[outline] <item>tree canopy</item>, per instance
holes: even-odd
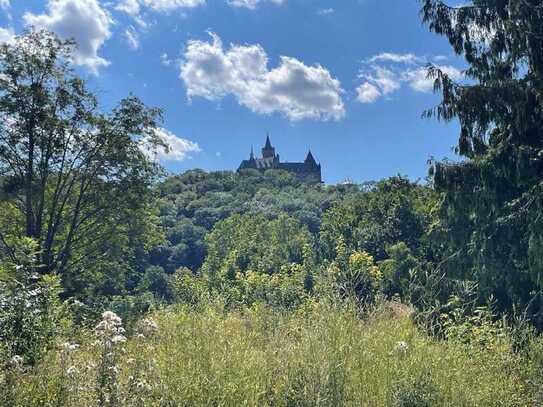
[[[156,132],[160,117],[160,110],[146,107],[138,98],[131,96],[123,100],[109,113],[103,113],[95,96],[71,69],[71,58],[75,44],[71,41],[63,41],[47,31],[30,31],[15,39],[13,44],[1,44],[0,49],[0,172],[2,190],[0,204],[5,215],[0,220],[0,237],[2,253],[17,262],[15,246],[22,236],[35,240],[40,274],[55,272],[62,276],[68,290],[85,285],[86,277],[101,263],[109,264],[127,254],[126,245],[130,229],[135,231],[137,220],[145,224],[148,220],[135,214],[139,211],[145,211],[150,188],[158,172],[156,164],[147,158],[142,148],[166,147]]]

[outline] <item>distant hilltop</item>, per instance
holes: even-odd
[[[321,165],[317,163],[310,150],[309,150],[304,162],[289,162],[281,163],[279,154],[276,154],[275,149],[272,145],[268,134],[265,145],[262,149],[262,158],[255,158],[252,146],[251,149],[250,158],[241,162],[238,171],[249,169],[255,169],[263,172],[270,169],[277,169],[286,171],[295,175],[301,181],[308,183],[322,183]]]

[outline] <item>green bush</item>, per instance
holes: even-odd
[[[35,242],[29,239],[23,239],[17,244],[18,257],[23,263],[15,264],[7,261],[0,265],[0,344],[0,361],[10,360],[14,357],[21,357],[24,364],[34,364],[39,361],[63,326],[62,319],[65,311],[59,299],[59,295],[61,291],[60,280],[56,275],[42,275],[38,273],[38,266],[35,259],[36,247]]]

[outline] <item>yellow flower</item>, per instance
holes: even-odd
[[[375,279],[381,279],[381,272],[378,267],[374,263],[374,258],[370,255],[364,251],[355,251],[349,258],[349,266],[354,269],[360,270],[368,274]]]

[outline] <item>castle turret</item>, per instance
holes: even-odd
[[[268,134],[267,136],[265,145],[263,149],[262,150],[262,157],[265,158],[274,158],[275,156],[275,149],[271,144],[271,142]]]

